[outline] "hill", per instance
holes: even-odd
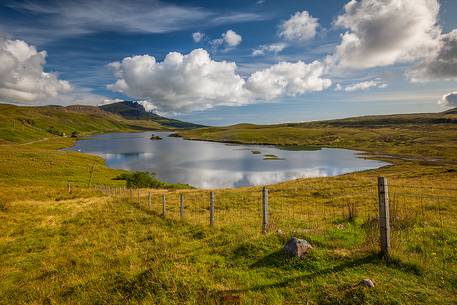
[[[0,143],[21,143],[33,141],[50,137],[69,136],[74,132],[79,135],[86,135],[94,133],[107,132],[153,130],[194,127],[198,125],[169,119],[155,115],[146,113],[141,105],[137,111],[138,115],[127,115],[122,112],[118,114],[114,111],[106,111],[102,108],[92,106],[74,105],[66,107],[58,106],[49,106],[27,107],[4,104],[0,104]],[[118,109],[123,103],[116,103],[117,105],[110,106],[108,109]],[[140,115],[143,111],[147,115]]]
[[[448,110],[442,113],[447,114],[457,114],[457,108],[453,108],[453,109]]]
[[[342,119],[322,121],[308,123],[286,124],[290,126],[295,126],[299,125],[304,126],[316,124],[323,125],[341,127],[363,127],[372,128],[390,126],[422,125],[439,124],[457,124],[457,116],[453,115],[457,113],[457,109],[452,110],[440,113],[422,113],[404,114],[382,115],[377,115],[354,117]]]
[[[158,123],[163,126],[174,128],[194,128],[205,127],[201,125],[185,122],[178,120],[166,118],[156,114],[152,112],[147,112],[143,106],[135,102],[131,101],[124,101],[101,106],[99,108],[105,111],[119,115],[126,119],[133,120],[150,120]]]
[[[335,120],[297,123],[289,123],[273,125],[263,125],[241,124],[225,127],[212,127],[178,132],[178,135],[188,139],[254,144],[267,144],[293,146],[318,146],[359,149],[377,154],[381,151],[386,154],[401,156],[403,158],[419,158],[425,160],[435,160],[439,159],[457,162],[457,156],[455,152],[457,148],[457,116],[450,111],[441,113],[404,114],[390,115],[366,116]]]
[[[12,105],[0,104],[0,143],[5,142],[23,143],[46,138],[68,136],[75,132],[81,135],[104,132],[126,131],[160,129],[165,128],[158,123],[150,121],[129,121],[117,115],[100,110],[96,107],[76,106],[66,107],[54,106],[32,107],[21,107]]]

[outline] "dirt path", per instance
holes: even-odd
[[[48,138],[44,138],[42,139],[33,141],[25,143],[18,144],[21,145],[29,145],[35,143],[44,141],[48,140]]]

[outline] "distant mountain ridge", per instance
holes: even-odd
[[[206,127],[203,125],[195,124],[174,119],[170,119],[159,115],[152,112],[147,112],[144,107],[140,104],[133,101],[122,101],[114,103],[100,106],[99,108],[104,111],[119,115],[126,119],[133,120],[151,120],[160,124],[164,126],[176,128],[193,128]]]
[[[455,108],[453,108],[449,110],[443,112],[443,114],[457,114],[457,107]]]

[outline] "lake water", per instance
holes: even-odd
[[[163,138],[162,140],[150,140],[151,132],[142,133],[118,133],[99,135],[83,140],[78,141],[70,150],[83,152],[99,156],[105,159],[108,166],[113,168],[140,171],[154,172],[161,181],[186,183],[196,187],[205,188],[220,188],[270,184],[298,178],[309,177],[333,176],[358,171],[377,168],[388,164],[384,162],[360,158],[357,151],[343,149],[323,148],[319,150],[284,150],[273,146],[255,145],[238,145],[200,141],[192,141],[174,137],[168,137],[169,132],[152,132]],[[280,159],[266,160],[264,155],[274,155]]]

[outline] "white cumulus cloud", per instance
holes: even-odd
[[[224,61],[218,62],[211,59],[207,51],[199,48],[186,55],[176,52],[169,53],[162,62],[157,62],[153,56],[146,55],[123,58],[122,62],[117,62],[110,64],[118,80],[107,87],[114,91],[121,92],[132,98],[150,101],[162,112],[186,111],[198,109],[206,109],[218,105],[239,105],[247,102],[244,86],[245,81],[236,73],[236,64]]]
[[[457,80],[457,29],[455,29],[449,33],[441,35],[438,45],[437,51],[431,54],[407,73],[409,77],[412,81],[423,81],[439,79],[452,80]]]
[[[293,15],[287,20],[283,22],[280,26],[279,36],[284,39],[288,41],[297,42],[306,42],[310,40],[316,36],[318,25],[319,27],[318,19],[313,17],[306,11],[297,12]]]
[[[226,32],[222,34],[220,38],[214,39],[209,42],[212,46],[217,48],[218,47],[224,45],[226,50],[233,48],[239,45],[242,41],[242,36],[236,33],[235,31],[231,30],[227,30]]]
[[[200,42],[204,39],[205,35],[204,33],[198,32],[194,32],[192,35],[193,41],[196,43]]]
[[[242,37],[234,31],[232,30],[228,30],[227,32],[222,35],[222,37],[225,43],[230,47],[234,47],[239,45],[242,41]]]
[[[323,78],[324,66],[318,61],[308,64],[300,61],[295,63],[281,62],[266,69],[255,72],[247,79],[242,78],[236,71],[237,67],[234,62],[212,60],[205,49],[197,49],[185,55],[177,52],[170,52],[162,62],[157,62],[153,56],[145,55],[124,58],[121,62],[115,62],[110,64],[118,81],[108,86],[111,90],[123,93],[132,98],[146,101],[152,103],[159,112],[182,112],[206,109],[221,105],[232,106],[242,105],[262,100],[270,100],[285,96],[293,96],[313,91],[322,91],[331,85],[331,81]]]
[[[278,43],[274,43],[266,45],[261,45],[257,48],[252,50],[252,56],[262,56],[268,53],[272,53],[276,55],[278,53],[284,50],[288,45],[285,43],[280,42]]]
[[[254,73],[247,79],[247,89],[257,97],[266,100],[272,100],[284,96],[295,96],[314,91],[321,91],[327,88],[331,85],[331,80],[323,78],[324,68],[323,64],[317,61],[307,64],[301,61],[295,63],[285,62],[281,62],[263,70]]]
[[[344,6],[344,13],[336,18],[335,26],[347,29],[345,33],[341,35],[341,43],[337,46],[335,54],[329,58],[332,64],[340,67],[354,69],[362,69],[392,65],[398,63],[410,62],[424,57],[436,49],[441,30],[437,22],[439,10],[439,2],[435,0],[352,0]]]
[[[35,47],[30,45],[23,41],[19,40],[9,40],[0,38],[0,101],[14,103],[31,103],[46,100],[57,97],[60,94],[69,92],[73,89],[69,82],[63,80],[59,80],[55,73],[44,72],[44,66],[47,53],[43,51],[38,52]]]
[[[449,93],[444,95],[438,102],[438,104],[445,106],[452,107],[457,107],[457,92],[451,92]]]
[[[343,91],[350,92],[364,90],[366,90],[370,88],[386,88],[387,86],[388,85],[378,80],[369,80],[371,81],[366,81],[350,85],[345,87]],[[340,89],[341,91],[341,87],[340,85]]]

